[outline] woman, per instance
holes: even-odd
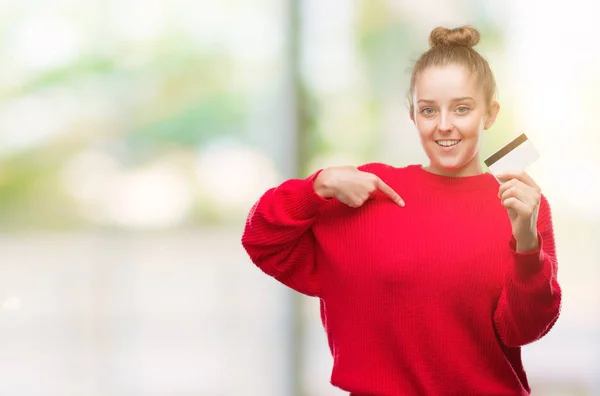
[[[495,97],[495,81],[488,64],[472,47],[479,41],[479,33],[469,26],[451,30],[436,27],[430,35],[431,48],[416,62],[411,81],[410,113],[430,162],[426,167],[415,165],[399,168],[377,163],[358,167],[344,166],[324,169],[303,180],[289,180],[266,192],[252,209],[241,241],[253,262],[266,273],[296,291],[320,298],[322,319],[334,360],[331,383],[357,396],[530,395],[530,388],[521,360],[521,347],[542,338],[558,319],[561,300],[550,207],[532,178],[518,170],[494,176],[481,169],[479,148],[483,131],[492,126],[500,108]]]

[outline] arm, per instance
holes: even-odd
[[[546,199],[542,195],[539,211],[539,217],[537,222],[539,245],[538,249],[525,253],[518,253],[516,249],[516,242],[513,238],[510,244],[512,260],[504,288],[501,294],[499,302],[494,314],[494,322],[498,335],[505,345],[512,347],[519,347],[537,340],[547,334],[558,319],[561,303],[561,291],[557,278],[557,265],[554,236],[550,208]]]
[[[285,285],[301,293],[312,296],[318,295],[320,290],[320,282],[314,255],[315,239],[311,228],[315,221],[319,209],[328,201],[317,194],[314,187],[314,181],[320,171],[308,178],[303,180],[292,179],[282,183],[279,187],[268,190],[253,207],[247,219],[242,239],[242,244],[254,264],[267,274],[273,277]]]

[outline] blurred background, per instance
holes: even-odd
[[[426,161],[405,105],[411,65],[426,48],[431,28],[472,24],[483,34],[478,50],[489,60],[497,78],[502,109],[496,126],[486,133],[482,150],[485,157],[519,134],[525,131],[543,156],[530,170],[552,204],[564,298],[562,317],[549,335],[523,351],[535,395],[600,395],[600,212],[599,197],[600,145],[597,112],[600,60],[593,1],[408,0],[225,0],[0,0],[0,395],[179,396],[230,396],[239,395],[332,396],[345,394],[328,384],[332,361],[318,316],[318,301],[294,295],[254,267],[239,244],[246,214],[262,192],[288,178],[303,177],[324,166],[384,162],[399,166]]]

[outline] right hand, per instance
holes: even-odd
[[[339,167],[333,167],[322,170],[314,181],[315,190],[317,194],[324,198],[336,198],[341,202],[351,207],[356,208],[361,206],[379,190],[387,196],[394,202],[403,207],[405,204],[401,197],[390,187],[374,174],[361,171],[352,166],[343,166]]]

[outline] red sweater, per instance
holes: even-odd
[[[334,360],[331,384],[358,396],[505,396],[529,395],[530,389],[522,363],[520,347],[544,336],[558,319],[562,293],[556,279],[557,265],[550,209],[545,197],[541,201],[538,220],[540,249],[526,254],[516,253],[508,215],[498,198],[499,183],[489,174],[458,178],[435,175],[416,165],[400,168],[379,164],[370,164],[359,168],[377,175],[399,193],[407,205],[402,208],[380,193],[359,208],[351,208],[334,199],[326,200],[314,193],[313,181],[318,173],[304,180],[289,180],[266,192],[251,210],[241,242],[254,263],[263,271],[294,290],[320,299],[322,320]]]

